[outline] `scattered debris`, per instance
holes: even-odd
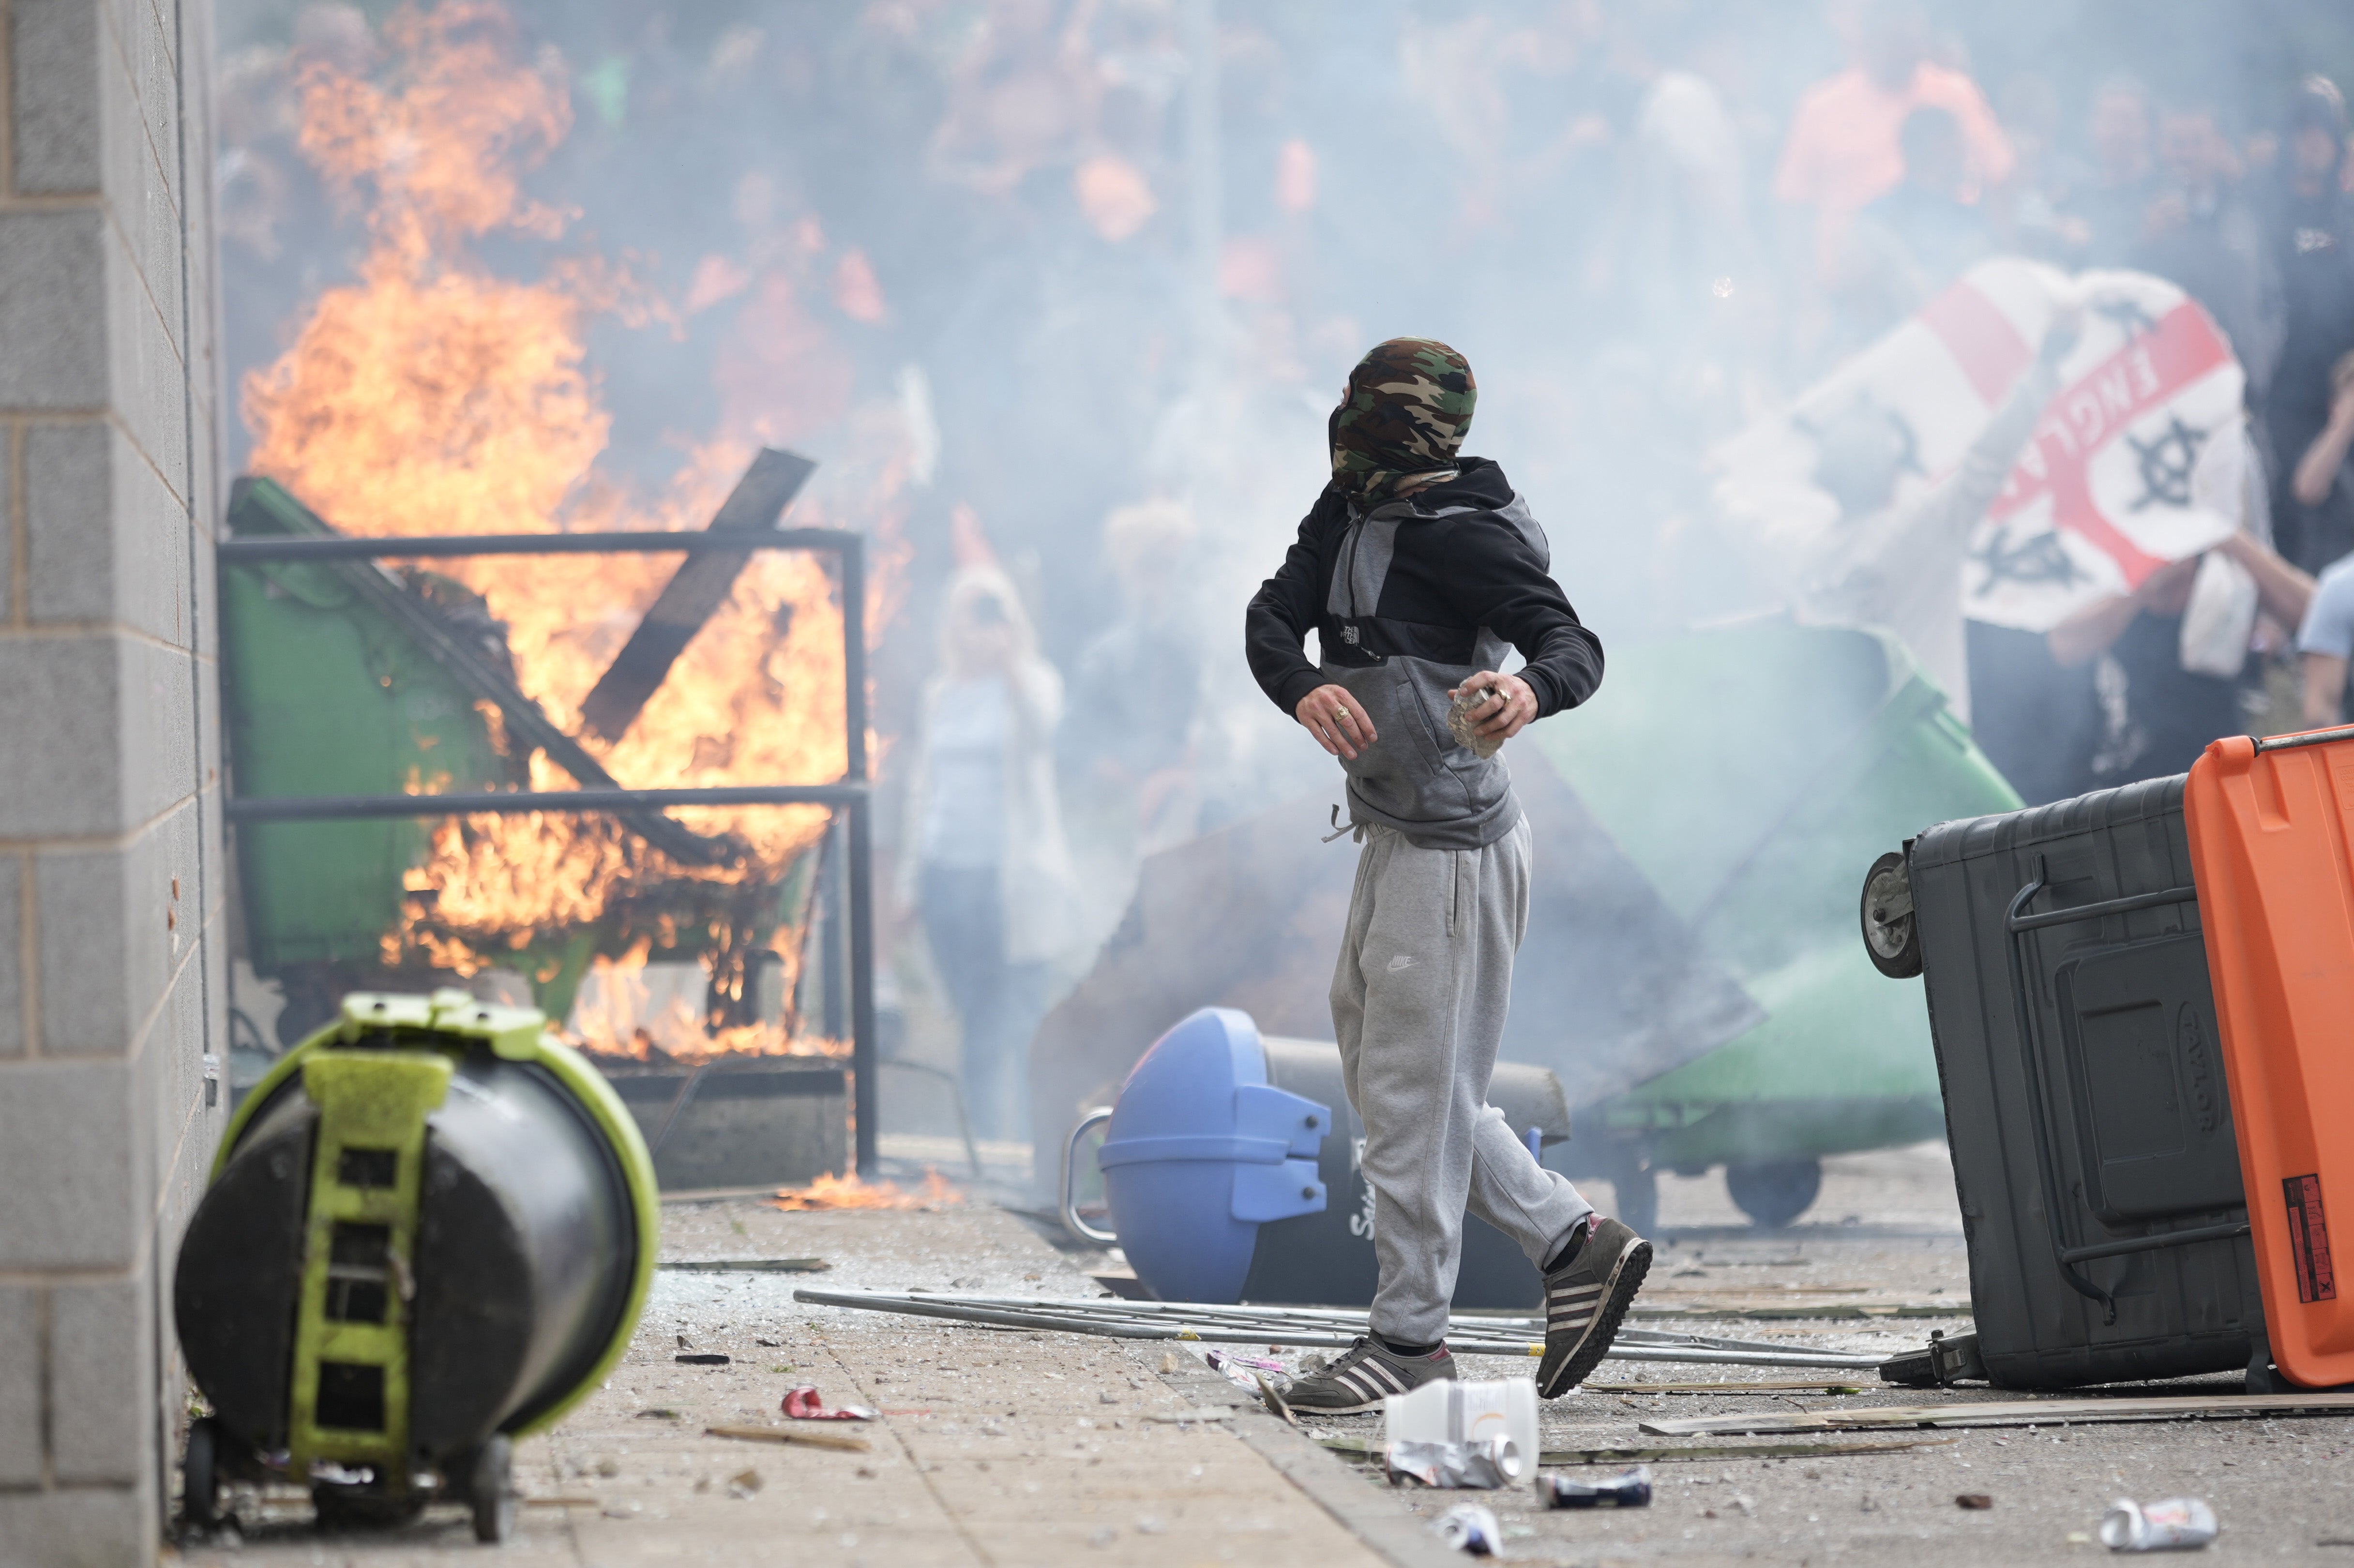
[[[2006,1426],[2310,1414],[2354,1414],[2354,1393],[2320,1393],[2147,1397],[2124,1394],[2106,1398],[1999,1402],[1960,1401],[1936,1405],[1787,1412],[1643,1422],[1638,1429],[1656,1436],[1709,1436],[1755,1433],[1772,1434],[1898,1426]]]
[[[729,1494],[739,1500],[750,1498],[763,1489],[764,1479],[757,1469],[748,1467],[729,1479]]]
[[[1115,1404],[1119,1403],[1119,1396],[1109,1390],[1100,1390],[1097,1395],[1097,1402],[1102,1404]]]
[[[1493,1511],[1477,1504],[1459,1504],[1450,1510],[1431,1526],[1447,1546],[1475,1556],[1499,1556],[1501,1552],[1501,1531]]]
[[[782,1258],[664,1261],[656,1266],[661,1271],[704,1273],[810,1273],[829,1271],[832,1266],[822,1257],[790,1257]]]
[[[705,1429],[706,1436],[736,1440],[767,1442],[863,1453],[871,1451],[871,1444],[864,1437],[808,1429],[730,1425],[708,1426]]]
[[[1254,1390],[1258,1386],[1257,1375],[1267,1372],[1287,1376],[1287,1370],[1280,1361],[1269,1358],[1242,1355],[1225,1351],[1212,1350],[1206,1353],[1204,1360],[1207,1365],[1241,1387]]]
[[[1113,1544],[1117,1541],[1118,1531],[1114,1527],[1105,1526],[1097,1529],[1089,1534],[1087,1542],[1091,1547],[1105,1548]]]
[[[1622,1394],[1691,1394],[1818,1393],[1834,1395],[1858,1394],[1868,1391],[1865,1385],[1847,1383],[1798,1380],[1773,1380],[1754,1382],[1604,1383],[1589,1381],[1581,1385],[1586,1392]]]
[[[584,1496],[550,1496],[524,1498],[519,1499],[523,1507],[549,1509],[579,1507],[591,1508],[599,1506],[599,1499]]]
[[[1285,1398],[1263,1373],[1256,1373],[1257,1390],[1263,1403],[1269,1411],[1288,1425],[1297,1427],[1299,1424]]]
[[[1956,1507],[1966,1510],[1987,1510],[1994,1508],[1994,1499],[1991,1495],[1983,1493],[1964,1493],[1956,1496],[1955,1499]]]
[[[681,1418],[681,1414],[678,1410],[668,1407],[651,1407],[636,1412],[636,1419],[676,1420]]]
[[[1134,1529],[1140,1535],[1155,1536],[1167,1533],[1169,1526],[1156,1516],[1143,1516],[1137,1520]]]
[[[1586,1482],[1558,1475],[1539,1474],[1536,1489],[1549,1509],[1649,1508],[1654,1496],[1649,1466],[1639,1465],[1606,1480]]]
[[[1549,1466],[1597,1465],[1826,1457],[1889,1454],[1956,1445],[1957,1438],[1939,1437],[1871,1443],[1799,1443],[1756,1445],[1705,1445],[1585,1449],[1545,1449],[1539,1455],[1539,1463]],[[1317,1439],[1322,1446],[1345,1456],[1365,1460],[1380,1458],[1384,1448],[1380,1442],[1358,1436],[1332,1436]]]
[[[2171,1550],[2203,1549],[2216,1539],[2221,1527],[2213,1510],[2203,1499],[2178,1497],[2144,1505],[2125,1499],[2113,1503],[2102,1517],[2098,1531],[2100,1542],[2113,1551],[2139,1552]]]
[[[1176,1372],[1179,1369],[1179,1359],[1174,1351],[1163,1353],[1158,1371],[1164,1375]]]
[[[698,1365],[726,1365],[731,1363],[732,1359],[728,1354],[710,1352],[684,1352],[674,1355],[674,1361],[681,1364]]]
[[[1458,1441],[1409,1440],[1390,1443],[1383,1452],[1387,1478],[1393,1487],[1412,1480],[1428,1488],[1499,1489],[1521,1478],[1527,1472],[1519,1448],[1509,1436]]]
[[[871,1421],[876,1416],[874,1408],[848,1404],[831,1410],[826,1408],[817,1388],[812,1385],[801,1385],[789,1390],[781,1400],[781,1411],[787,1417],[796,1420],[836,1421]]]
[[[610,1456],[599,1459],[595,1467],[597,1474],[602,1478],[610,1478],[620,1476],[620,1467],[617,1460]]]

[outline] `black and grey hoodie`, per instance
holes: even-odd
[[[1482,760],[1453,738],[1447,726],[1447,692],[1474,673],[1498,669],[1509,644],[1521,652],[1540,718],[1582,703],[1598,687],[1605,663],[1599,641],[1580,621],[1549,571],[1549,543],[1524,501],[1492,461],[1467,457],[1457,478],[1364,511],[1330,486],[1305,519],[1283,565],[1253,599],[1246,615],[1246,650],[1254,674],[1270,699],[1288,715],[1310,691],[1326,683],[1343,684],[1367,710],[1380,738],[1345,762],[1352,821],[1386,825],[1425,848],[1477,849],[1511,831],[1521,814],[1501,755]],[[1303,640],[1312,627],[1319,634],[1321,667],[1308,662]]]

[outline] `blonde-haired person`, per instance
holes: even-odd
[[[1055,779],[1052,742],[1063,708],[1062,678],[1041,655],[1013,583],[993,566],[961,568],[949,584],[942,622],[939,669],[923,692],[899,865],[899,895],[918,914],[933,963],[960,1023],[963,1091],[976,1130],[983,1138],[1023,1138],[1023,1083],[1027,1044],[1044,1011],[1048,965],[1069,947],[1075,928],[1073,879]]]

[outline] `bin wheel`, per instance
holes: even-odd
[[[489,1438],[474,1457],[468,1479],[468,1491],[472,1508],[474,1536],[480,1542],[496,1544],[508,1541],[514,1533],[518,1505],[512,1480],[512,1441],[506,1435],[497,1434]]]
[[[212,1417],[202,1417],[192,1423],[187,1432],[183,1464],[183,1516],[186,1523],[196,1530],[209,1531],[218,1525],[218,1466],[220,1433],[217,1422]]]
[[[1780,1229],[1794,1222],[1813,1203],[1820,1190],[1822,1171],[1819,1161],[1809,1157],[1728,1164],[1725,1172],[1728,1192],[1736,1205],[1761,1229]]]
[[[1905,855],[1893,851],[1876,859],[1864,879],[1861,906],[1861,933],[1872,961],[1881,973],[1891,979],[1907,979],[1922,974],[1923,958]]]

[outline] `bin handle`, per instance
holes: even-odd
[[[1099,1245],[1115,1245],[1119,1239],[1116,1232],[1099,1230],[1087,1223],[1077,1213],[1074,1190],[1077,1146],[1082,1138],[1095,1126],[1110,1120],[1114,1107],[1099,1107],[1084,1113],[1074,1126],[1064,1146],[1059,1192],[1060,1217],[1067,1231],[1078,1238]]]
[[[2034,1042],[2032,1001],[2026,981],[2020,938],[2028,932],[2052,926],[2168,905],[2199,902],[2196,886],[2183,886],[2028,916],[2024,908],[2049,883],[2045,857],[2037,855],[2035,876],[2015,895],[2006,912],[2005,926],[2016,1022],[2020,1037],[2038,1171],[2043,1187],[2049,1234],[2055,1260],[2069,1286],[2104,1307],[2105,1326],[2115,1325],[2117,1310],[2114,1297],[2077,1271],[2075,1262],[2234,1237],[2250,1234],[2249,1223],[2171,1231],[2102,1244],[2071,1247],[2062,1241],[2060,1194],[2052,1164],[2041,1075]]]

